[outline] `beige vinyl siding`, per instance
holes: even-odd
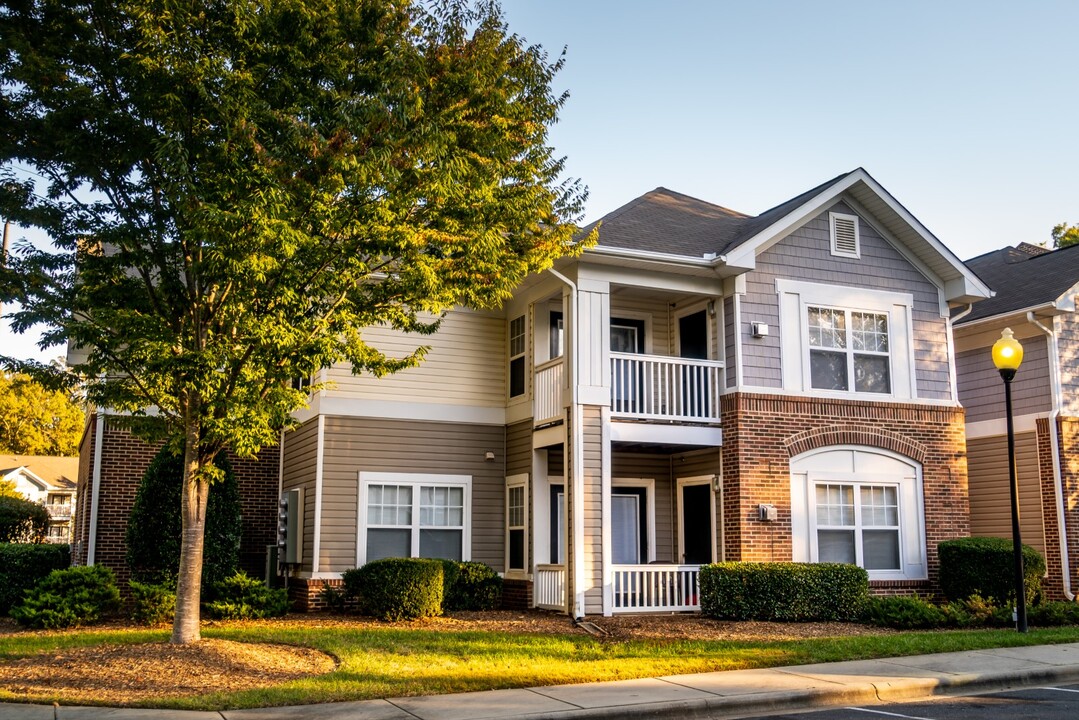
[[[655,507],[648,510],[653,513],[655,535],[655,558],[657,562],[673,562],[675,537],[674,512],[672,502],[674,497],[670,474],[671,457],[664,455],[613,452],[612,462],[612,487],[617,487],[621,478],[631,479],[646,478],[653,479],[655,483]]]
[[[1012,537],[1007,442],[1006,436],[968,439],[968,479],[971,531],[973,536],[994,536],[1008,538]],[[1045,553],[1045,541],[1039,473],[1038,453],[1035,433],[1020,433],[1015,435],[1016,463],[1019,483],[1020,527],[1023,542]]]
[[[913,351],[915,358],[917,398],[944,400],[950,399],[947,330],[946,320],[940,316],[938,289],[864,220],[859,221],[861,259],[831,256],[828,212],[855,214],[845,203],[838,203],[801,227],[757,257],[757,269],[747,274],[746,293],[743,299],[741,317],[743,380],[749,386],[782,388],[779,332],[764,338],[751,338],[750,322],[764,322],[779,329],[779,306],[775,280],[782,278],[825,284],[858,287],[912,294]]]
[[[960,402],[966,410],[967,423],[1003,418],[1005,414],[1005,400],[1002,380],[992,361],[991,346],[957,353],[957,383]],[[1013,412],[1015,416],[1048,412],[1053,408],[1049,376],[1047,343],[1042,336],[1022,340],[1024,351],[1024,359],[1012,383]]]
[[[339,572],[355,567],[358,526],[357,510],[359,483],[358,475],[360,471],[470,475],[472,479],[471,514],[471,559],[486,563],[499,570],[504,568],[504,543],[505,427],[429,422],[379,420],[332,416],[325,419],[325,434],[320,571]],[[486,451],[495,452],[495,461],[485,461]]]
[[[394,359],[404,357],[420,346],[429,346],[430,350],[419,366],[380,378],[367,373],[354,376],[348,363],[339,363],[328,371],[328,379],[335,386],[326,392],[330,395],[380,400],[451,404],[488,407],[504,407],[506,402],[506,321],[498,317],[465,309],[455,309],[446,315],[439,330],[431,337],[408,334],[379,326],[363,330],[364,340]]]
[[[532,423],[529,419],[506,427],[506,455],[505,460],[507,476],[522,474],[532,475]]]
[[[602,424],[600,407],[586,405],[583,409],[583,510],[584,572],[586,592],[585,599],[585,614],[602,614],[603,587],[602,540],[603,517],[602,512]]]
[[[284,448],[282,470],[282,490],[302,488],[304,505],[303,538],[301,571],[310,572],[312,568],[314,529],[315,487],[317,462],[318,418],[313,418],[295,430],[284,435]]]

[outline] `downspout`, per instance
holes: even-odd
[[[89,567],[95,564],[98,515],[100,492],[102,460],[101,456],[105,423],[103,410],[99,409],[97,413],[95,431],[92,476],[91,505],[90,511],[88,541],[86,563]]]
[[[573,568],[573,588],[572,614],[575,620],[584,617],[584,597],[580,589],[584,584],[583,571],[583,470],[582,463],[583,441],[583,414],[579,399],[579,301],[578,286],[566,276],[551,268],[549,272],[569,287],[571,292],[571,302],[570,315],[572,326],[572,341],[573,355],[570,370],[572,422],[572,462],[570,478],[573,501],[573,552],[572,556]]]
[[[1056,503],[1061,560],[1061,570],[1064,596],[1070,601],[1076,600],[1072,589],[1070,575],[1070,560],[1068,550],[1066,526],[1066,514],[1064,505],[1058,422],[1063,406],[1062,388],[1060,378],[1058,338],[1055,333],[1036,319],[1032,311],[1027,311],[1027,320],[1046,334],[1050,345],[1049,353],[1051,392],[1053,399],[1053,408],[1049,418],[1049,426],[1054,478],[1054,491]]]
[[[954,325],[957,321],[961,320],[971,313],[974,305],[970,302],[965,310],[961,311],[953,317],[947,317],[947,340],[949,356],[951,359],[949,372],[950,376],[952,401],[959,405],[958,390],[957,372],[955,356],[954,333]]]

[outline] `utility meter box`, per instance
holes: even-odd
[[[775,522],[778,518],[778,512],[776,506],[769,504],[759,504],[758,508],[759,510],[759,520],[767,522]]]
[[[303,488],[298,488],[282,492],[279,500],[278,534],[279,562],[285,565],[301,563],[302,556],[303,524],[304,505]]]

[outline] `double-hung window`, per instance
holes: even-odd
[[[811,388],[816,389],[891,394],[891,380],[889,346],[889,314],[814,306],[807,306],[807,315]]]
[[[899,571],[903,568],[900,547],[899,489],[897,485],[852,483],[817,483],[814,488],[815,502],[817,559],[822,562],[853,563],[872,571]]]
[[[360,522],[357,563],[362,564],[373,560],[390,557],[444,558],[461,561],[470,559],[470,536],[468,526],[471,478],[467,476],[418,475],[386,473],[360,473]]]
[[[526,391],[526,383],[525,379],[526,371],[526,326],[525,319],[523,315],[511,320],[509,326],[509,394],[511,398],[524,395]]]
[[[507,536],[506,540],[507,556],[506,570],[512,572],[525,572],[527,568],[527,526],[528,518],[527,485],[528,475],[524,474],[507,478],[506,503],[506,516]]]

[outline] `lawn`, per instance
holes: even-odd
[[[294,624],[287,622],[219,624],[203,629],[204,637],[255,643],[269,643],[308,646],[331,654],[340,661],[337,671],[256,690],[132,701],[134,705],[206,710],[340,701],[611,680],[709,671],[741,669],[1023,645],[1079,642],[1079,627],[1036,629],[1025,635],[1003,630],[913,632],[772,641],[656,639],[611,640],[576,634],[555,634],[432,630],[419,627],[319,627],[316,623]],[[48,633],[14,633],[0,636],[0,663],[39,653],[54,654],[70,648],[109,644],[159,642],[167,639],[167,631],[107,629]],[[0,700],[73,703],[87,701],[76,696],[32,695],[8,687],[0,688]]]

